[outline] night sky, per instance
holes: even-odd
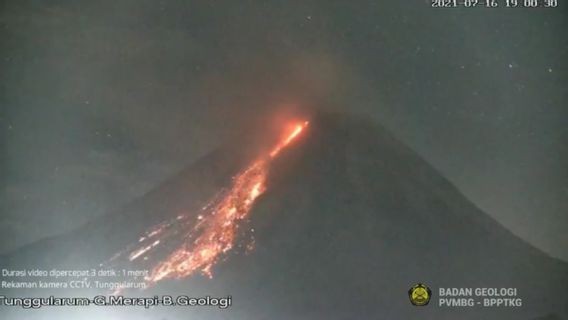
[[[12,1],[2,1],[0,11],[0,253],[40,238],[65,232],[136,198],[241,131],[247,124],[267,118],[284,106],[321,107],[366,115],[383,124],[444,174],[477,205],[521,237],[552,255],[568,259],[568,74],[568,13],[562,0],[556,9],[433,9],[426,1],[138,1]]]

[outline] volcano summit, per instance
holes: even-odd
[[[189,313],[203,319],[516,319],[568,319],[568,298],[562,294],[568,279],[568,266],[534,248],[510,232],[474,205],[432,167],[381,127],[365,120],[341,114],[318,113],[311,118],[309,125],[288,147],[279,149],[266,165],[266,176],[248,203],[250,211],[239,224],[234,245],[221,248],[222,254],[216,264],[204,264],[200,270],[213,278],[193,273],[158,282],[142,294],[170,294],[232,296],[233,306],[225,310],[157,307],[141,316],[135,311],[120,319],[136,314],[132,319],[186,319]],[[258,147],[247,149],[233,147],[219,149],[131,204],[74,232],[27,246],[3,258],[15,267],[42,266],[76,268],[96,266],[158,228],[174,222],[181,216],[197,226],[200,215],[211,200],[216,205],[238,182],[239,173],[259,159]],[[442,306],[440,293],[452,288],[472,288],[472,292],[483,292],[482,288],[510,288],[522,302],[522,306]],[[181,236],[178,227],[173,227],[167,246],[161,242],[155,245],[156,254],[146,256],[146,263],[157,263],[167,260],[171,253],[195,238]],[[408,301],[408,290],[417,283],[426,283],[432,290],[432,300],[428,306],[416,307]],[[141,267],[137,260],[147,254],[143,252],[123,264]],[[498,297],[474,296],[475,302]],[[249,243],[254,243],[252,250],[245,250]],[[126,295],[141,294],[127,290]],[[85,312],[100,312],[89,308]]]

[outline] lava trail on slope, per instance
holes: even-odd
[[[171,221],[163,222],[153,227],[140,238],[137,244],[114,256],[110,262],[123,259],[127,256],[129,263],[145,265],[151,271],[145,279],[148,285],[152,285],[164,279],[188,277],[198,272],[208,277],[212,277],[212,267],[226,256],[229,251],[238,245],[237,241],[240,222],[247,218],[256,199],[266,191],[266,180],[271,160],[277,157],[281,151],[297,138],[308,125],[306,121],[294,126],[293,130],[274,146],[269,153],[257,159],[232,178],[232,185],[220,191],[202,207],[201,211],[195,220],[190,218],[195,215],[181,214]],[[251,231],[250,242],[245,246],[247,250],[251,250],[255,241]]]

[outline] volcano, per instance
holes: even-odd
[[[142,294],[232,295],[234,305],[225,310],[156,307],[148,312],[131,311],[119,319],[186,319],[194,316],[200,319],[547,319],[568,319],[568,299],[563,293],[568,281],[568,265],[541,252],[510,232],[473,204],[436,170],[382,127],[367,120],[343,114],[319,112],[313,115],[306,130],[270,161],[262,189],[239,228],[238,238],[232,249],[208,267],[211,277],[198,272],[157,282]],[[96,266],[138,241],[154,227],[181,216],[197,220],[204,204],[233,182],[232,178],[258,158],[259,148],[239,146],[223,147],[208,155],[140,199],[71,233],[40,241],[2,257],[2,265],[12,268],[84,268]],[[522,307],[439,306],[439,288],[515,288]],[[433,298],[428,306],[416,307],[409,302],[408,289],[417,283],[424,283],[432,288]],[[64,310],[45,310],[56,320]],[[242,243],[255,245],[251,250],[239,250]],[[17,317],[35,316],[19,310]],[[14,291],[3,289],[4,295],[14,295]],[[169,253],[164,253],[155,259],[166,259]],[[80,314],[101,312],[89,309]],[[129,290],[126,295],[142,295]]]

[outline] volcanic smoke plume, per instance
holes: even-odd
[[[348,115],[319,113],[310,118],[309,127],[302,123],[260,154],[244,148],[245,143],[215,151],[133,203],[72,233],[39,242],[1,259],[15,267],[35,266],[67,268],[92,268],[120,251],[120,256],[108,263],[145,268],[151,271],[146,281],[152,286],[141,292],[126,290],[127,295],[180,294],[194,296],[233,296],[234,305],[228,310],[201,308],[156,308],[149,310],[121,310],[112,315],[120,319],[265,319],[278,320],[301,319],[526,319],[568,319],[568,299],[562,294],[568,281],[568,267],[565,263],[547,256],[510,232],[475,206],[424,160],[378,125]],[[445,308],[437,306],[438,288],[516,288],[524,306],[515,308]],[[409,303],[407,290],[418,282],[426,283],[433,289],[434,297],[430,305],[416,308]],[[64,309],[52,309],[53,319],[69,318]],[[82,314],[99,315],[102,309],[88,309]],[[247,254],[238,254],[254,243],[254,249]],[[58,295],[77,293],[58,291]],[[45,292],[30,292],[37,296]]]

